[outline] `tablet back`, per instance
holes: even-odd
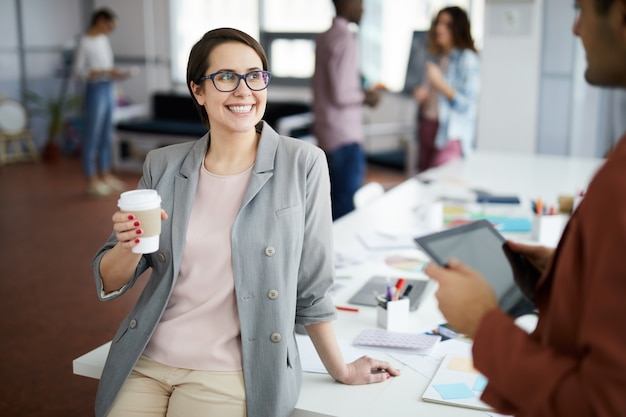
[[[415,242],[439,265],[445,266],[449,258],[454,257],[463,263],[480,272],[491,285],[499,301],[500,307],[511,315],[516,316],[530,312],[534,307],[524,296],[515,283],[511,266],[503,250],[504,238],[486,219],[474,222],[428,235],[415,238]]]

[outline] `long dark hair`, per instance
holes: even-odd
[[[249,35],[239,30],[231,28],[218,28],[207,32],[192,48],[189,57],[187,69],[187,86],[190,92],[195,106],[199,113],[202,123],[205,127],[209,127],[209,120],[205,108],[199,104],[195,98],[191,85],[192,80],[196,84],[200,84],[199,79],[204,76],[209,66],[208,57],[214,48],[224,43],[231,42],[239,42],[251,47],[255,51],[262,61],[263,70],[268,70],[269,66],[266,54],[260,43]]]
[[[444,52],[441,47],[436,43],[435,28],[439,18],[444,12],[451,16],[452,20],[452,25],[450,29],[452,34],[453,44],[454,47],[460,49],[469,49],[476,52],[474,41],[471,34],[471,28],[469,19],[467,13],[459,7],[455,6],[451,6],[440,10],[432,22],[429,34],[429,52],[435,55],[439,55]]]

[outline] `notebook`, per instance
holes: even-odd
[[[487,379],[474,368],[471,357],[461,356],[457,354],[449,354],[443,357],[441,364],[421,397],[424,401],[469,408],[488,411],[493,409],[479,399],[487,384]]]

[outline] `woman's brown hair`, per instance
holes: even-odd
[[[455,6],[452,6],[441,9],[432,22],[429,34],[429,52],[434,55],[439,55],[444,52],[441,47],[436,42],[435,30],[437,22],[442,14],[446,13],[451,16],[452,21],[450,29],[452,34],[453,46],[459,49],[469,49],[476,52],[474,41],[471,34],[470,22],[467,13],[459,7]]]
[[[207,32],[192,48],[189,57],[187,68],[187,85],[192,97],[195,106],[199,113],[202,123],[205,127],[209,127],[209,120],[205,108],[199,104],[195,98],[191,83],[200,84],[200,78],[204,76],[209,66],[209,56],[215,47],[228,42],[237,42],[245,44],[255,50],[262,62],[263,70],[268,70],[269,65],[266,54],[260,43],[249,35],[239,30],[231,28],[218,28]]]

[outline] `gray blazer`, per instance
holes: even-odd
[[[298,140],[280,136],[265,123],[260,123],[261,137],[251,179],[232,229],[232,257],[236,296],[241,329],[243,369],[248,417],[286,417],[292,412],[301,389],[301,366],[294,333],[295,324],[307,325],[335,319],[335,309],[332,301],[326,294],[334,279],[332,226],[328,169],[325,155],[319,148]],[[121,295],[134,284],[138,276],[151,267],[152,273],[134,308],[121,324],[113,339],[98,389],[95,407],[96,417],[105,417],[121,387],[142,353],[163,313],[179,273],[188,222],[203,160],[210,140],[208,134],[198,141],[174,145],[151,151],[146,158],[139,187],[156,189],[162,197],[162,207],[171,215],[162,225],[159,252],[142,256],[132,281],[111,299]],[[92,264],[98,295],[103,294],[99,265],[103,254],[117,243],[114,232],[104,246],[97,252]]]

